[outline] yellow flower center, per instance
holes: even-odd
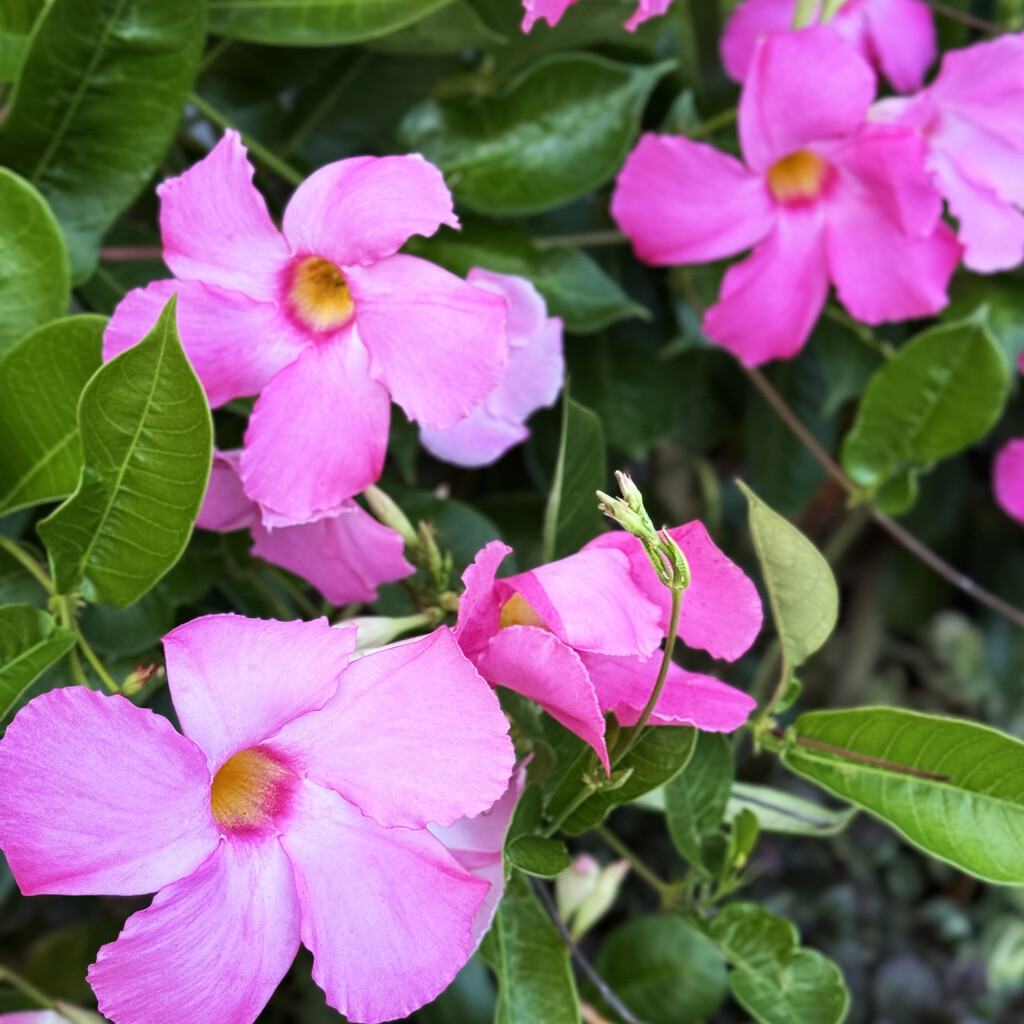
[[[769,188],[775,198],[781,202],[788,203],[810,200],[818,197],[821,193],[829,167],[828,163],[818,155],[808,150],[799,150],[778,161],[769,168],[767,176]]]
[[[319,332],[330,331],[342,326],[351,319],[354,311],[354,304],[350,291],[342,273],[334,264],[320,257],[311,256],[303,259],[293,268],[288,298],[294,313],[311,330]]]
[[[546,625],[537,612],[520,593],[516,592],[507,600],[500,610],[499,629],[503,629],[515,625],[527,625],[547,629]]]
[[[291,795],[298,780],[294,773],[267,750],[258,746],[237,752],[223,764],[214,777],[211,789],[211,811],[216,822],[226,831],[240,833],[256,831],[271,823],[274,818],[287,810]]]

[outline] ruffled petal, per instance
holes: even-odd
[[[253,525],[254,544],[252,553],[309,581],[334,605],[376,601],[379,584],[397,581],[411,575],[415,570],[404,557],[404,540],[398,532],[381,524],[353,501],[345,502],[340,512],[309,523],[272,529],[258,523]]]
[[[346,269],[346,276],[354,301],[358,332],[370,355],[370,370],[410,418],[433,428],[447,427],[469,414],[501,382],[508,360],[507,309],[504,299],[480,289],[422,259],[398,254],[369,267]]]
[[[285,725],[272,742],[301,765],[309,779],[333,789],[384,827],[422,827],[431,821],[445,826],[462,816],[476,814],[492,805],[504,792],[514,766],[514,752],[508,734],[508,723],[493,692],[463,653],[450,630],[442,626],[428,636],[387,647],[360,658],[349,666],[334,698],[321,709]]]
[[[176,628],[164,638],[168,683],[184,733],[204,750],[211,770],[215,770],[232,754],[265,741],[289,721],[325,705],[334,694],[356,644],[356,630],[330,627],[326,620],[282,622],[247,618],[232,613],[203,616]]]
[[[96,962],[89,968],[88,979],[97,996],[100,1011],[111,1020],[143,1024],[252,1024],[292,964],[300,944],[300,910],[291,865],[276,837],[262,843],[222,842],[214,854],[193,874],[159,891],[150,907],[131,916],[116,942],[101,947]]]
[[[351,158],[331,163],[314,172],[297,188],[283,215],[283,231],[294,253],[323,257],[338,266],[368,265],[394,254],[414,234],[430,236],[443,224],[458,228],[451,195],[439,169],[417,154],[399,156]]]
[[[742,84],[748,75],[757,45],[761,38],[770,33],[785,33],[791,31],[796,4],[794,0],[746,0],[736,6],[729,18],[719,42],[719,51],[726,74],[735,81]]]
[[[570,5],[577,0],[522,0],[525,12],[521,28],[523,32],[529,32],[537,20],[544,19],[552,28],[556,25]]]
[[[635,31],[638,26],[651,18],[664,14],[671,4],[672,0],[639,0],[637,10],[623,26],[629,31]]]
[[[252,184],[254,171],[238,131],[229,130],[209,154],[180,176],[166,180],[156,188],[161,201],[160,220],[165,262],[176,277],[238,292],[256,300],[273,303],[278,297],[280,276],[290,257],[288,245],[271,220],[262,196]]]
[[[80,687],[55,689],[30,701],[11,722],[0,744],[0,843],[22,893],[139,895],[149,893],[195,870],[217,846],[219,836],[210,811],[210,774],[200,748],[180,734],[165,719],[118,696],[108,696]]]
[[[302,911],[302,941],[314,954],[313,978],[326,994],[328,1003],[354,1021],[371,1024],[403,1018],[438,995],[467,961],[474,947],[472,923],[490,888],[487,882],[465,871],[439,841],[426,830],[385,829],[364,816],[338,794],[307,782],[296,793],[296,814],[281,841],[293,863]]]
[[[379,479],[386,453],[390,408],[386,391],[368,375],[366,353],[351,331],[342,336],[307,349],[299,359],[276,376],[260,395],[249,421],[240,466],[245,490],[257,503],[290,520],[306,522],[341,510],[347,500]]]
[[[1015,439],[1004,445],[996,456],[993,469],[993,487],[997,503],[1008,516],[1024,524],[1024,439]]]
[[[876,80],[870,66],[828,26],[817,26],[794,33],[770,36],[759,42],[740,100],[738,124],[742,150],[748,164],[760,173],[768,170],[773,163],[816,142],[841,137],[860,127],[875,96]]]
[[[475,561],[463,572],[462,579],[465,590],[460,599],[457,622],[453,632],[463,650],[472,656],[486,648],[490,638],[499,630],[500,610],[502,601],[496,590],[495,583],[496,572],[502,560],[512,552],[512,548],[496,540],[488,543],[476,556]]]
[[[707,262],[736,254],[753,246],[769,232],[774,221],[773,206],[763,178],[744,167],[737,159],[708,145],[677,136],[644,134],[619,172],[611,201],[611,216],[631,241],[639,259],[654,265]]]
[[[252,299],[240,292],[221,289],[204,283],[170,279],[154,282],[144,288],[130,291],[116,308],[105,330],[103,356],[107,361],[139,342],[153,327],[170,296],[177,293],[177,328],[186,354],[206,392],[211,407],[216,407],[234,398],[258,394],[274,376],[298,358],[309,342],[274,305]]]
[[[751,256],[731,267],[724,277],[718,302],[707,310],[703,323],[704,334],[731,352],[747,366],[756,366],[774,359],[790,359],[803,347],[826,301],[828,285],[823,226],[820,207],[810,206],[780,210],[773,232],[756,247]]]
[[[919,0],[872,0],[864,5],[864,13],[869,31],[870,45],[881,71],[897,91],[907,93],[920,89],[928,69],[937,57],[938,47],[937,33],[931,9]]]
[[[245,494],[238,471],[239,451],[223,452],[214,451],[211,473],[201,509],[195,525],[199,528],[217,532],[231,532],[252,526],[260,521],[258,505]]]

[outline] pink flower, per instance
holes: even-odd
[[[886,77],[899,92],[908,92],[920,88],[927,70],[937,56],[937,35],[931,11],[922,0],[847,0],[825,26],[852,45],[860,54]],[[759,39],[770,33],[785,33],[791,31],[798,0],[746,0],[735,9],[720,40],[720,52],[725,70],[733,80],[742,83],[747,77]]]
[[[378,585],[402,579],[416,571],[404,558],[404,541],[400,534],[380,523],[349,498],[336,512],[310,522],[293,524],[274,520],[268,526],[259,505],[246,495],[238,471],[239,452],[215,452],[209,484],[196,524],[200,528],[218,532],[229,532],[249,528],[254,540],[252,554],[310,581],[332,604],[376,601]]]
[[[1009,441],[998,451],[993,468],[993,486],[996,502],[1008,516],[1024,524],[1024,438]]]
[[[952,233],[941,221],[941,199],[928,181],[921,139],[903,126],[871,124],[864,121],[875,92],[875,77],[866,63],[831,31],[821,27],[766,38],[759,45],[739,103],[739,137],[746,164],[710,146],[675,136],[644,135],[624,165],[612,198],[612,214],[643,260],[654,265],[711,262],[754,247],[752,255],[726,271],[718,303],[705,312],[703,331],[749,366],[795,355],[805,343],[825,303],[831,281],[841,302],[855,318],[870,324],[934,314],[947,303],[946,287],[961,253]]]
[[[23,1011],[4,1014],[0,1014],[0,1024],[68,1024],[68,1019],[55,1010],[40,1010],[36,1011]]]
[[[964,247],[964,264],[972,270],[985,273],[1014,268],[1024,259],[1024,92],[1024,35],[1004,37],[945,54],[938,76],[929,87],[914,97],[881,101],[872,112],[876,119],[904,123],[920,131],[927,147],[927,167],[959,224],[958,238]]]
[[[272,224],[263,199],[251,183],[253,171],[237,132],[229,131],[211,153],[184,174],[159,186],[165,261],[176,276],[132,292],[119,304],[106,330],[104,354],[108,359],[136,343],[149,330],[170,294],[178,293],[178,324],[185,349],[214,407],[238,396],[259,394],[247,430],[239,469],[247,495],[263,507],[291,520],[308,520],[341,510],[345,501],[378,478],[385,455],[392,399],[414,420],[436,429],[450,426],[470,413],[501,381],[507,358],[504,300],[398,249],[414,233],[431,234],[442,224],[459,226],[441,173],[419,155],[343,160],[321,168],[299,186],[285,210],[281,233]]]
[[[525,15],[521,26],[523,32],[529,32],[537,20],[546,20],[549,26],[554,27],[559,21],[566,11],[577,0],[523,0]],[[646,20],[665,13],[673,0],[638,0],[637,10],[624,26],[628,31],[633,31]]]
[[[501,707],[445,629],[350,662],[356,632],[319,622],[275,622],[215,614],[183,625],[165,637],[168,680],[183,734],[153,712],[83,688],[59,688],[34,699],[13,720],[0,744],[0,843],[23,893],[156,895],[150,907],[131,916],[117,941],[102,948],[88,976],[103,1013],[118,1024],[252,1024],[303,944],[314,954],[313,976],[332,1004],[354,1021],[379,1022],[406,1015],[441,992],[474,949],[473,923],[491,886],[465,869],[425,827],[481,813],[505,792],[514,762]]]
[[[520,277],[473,268],[466,279],[475,286],[505,299],[508,306],[509,359],[506,375],[498,385],[470,415],[456,424],[443,430],[421,427],[420,437],[422,445],[437,458],[461,466],[481,466],[494,462],[513,446],[525,440],[530,433],[523,423],[533,412],[554,402],[562,387],[565,371],[562,343],[562,321],[548,316],[544,300],[531,283]]]
[[[574,555],[509,578],[495,579],[497,567],[511,549],[497,540],[486,545],[466,572],[455,633],[463,649],[491,685],[507,687],[529,698],[593,747],[608,768],[603,714],[611,711],[623,726],[636,724],[653,690],[660,666],[660,645],[668,630],[671,601],[637,539],[624,532],[612,532],[595,539]],[[696,521],[669,531],[688,559],[693,580],[684,595],[679,631],[683,642],[729,660],[739,657],[755,639],[763,617],[755,586],[712,542],[702,524]],[[717,680],[674,665],[650,722],[657,724],[690,724],[709,731],[731,731],[743,723],[755,704],[750,697]]]

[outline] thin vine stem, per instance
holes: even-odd
[[[671,884],[661,878],[651,869],[617,836],[606,827],[601,825],[592,829],[616,855],[628,862],[635,873],[655,889],[663,897],[674,889]]]
[[[71,627],[75,633],[78,647],[85,656],[87,660],[110,693],[120,693],[120,688],[107,671],[86,640],[73,616],[70,620]]]
[[[0,547],[18,561],[46,590],[48,594],[53,595],[55,591],[53,583],[50,577],[38,562],[17,543],[4,535],[0,533]]]
[[[976,29],[990,35],[1002,35],[1006,30],[995,23],[960,10],[940,0],[925,0],[928,6],[938,14]]]
[[[107,262],[135,261],[159,259],[163,258],[163,248],[159,246],[111,246],[101,248],[99,252],[99,260]]]
[[[18,974],[7,967],[0,966],[0,981],[6,982],[42,1007],[55,1008],[55,1002],[47,996],[40,990]]]

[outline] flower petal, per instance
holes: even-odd
[[[216,770],[230,755],[266,740],[289,721],[323,706],[337,690],[338,680],[355,648],[356,630],[332,628],[325,618],[309,622],[283,622],[246,618],[232,613],[203,616],[176,628],[164,638],[168,682],[183,732],[205,752],[211,770]]]
[[[793,357],[803,347],[826,301],[828,284],[822,217],[818,206],[780,209],[775,228],[748,258],[730,267],[724,277],[718,302],[706,311],[703,323],[704,334],[731,352],[746,366],[756,366],[774,359]]]
[[[623,26],[629,31],[635,31],[638,26],[651,18],[664,14],[671,4],[672,0],[639,0],[637,10]]]
[[[296,359],[309,342],[274,305],[254,300],[239,292],[225,290],[202,283],[170,279],[154,282],[144,288],[130,291],[116,308],[104,334],[104,359],[109,360],[137,343],[151,330],[171,295],[178,294],[177,328],[188,359],[204,387],[211,407],[216,407],[234,398],[257,394],[278,373]]]
[[[884,75],[898,92],[908,93],[920,89],[928,68],[936,58],[938,50],[937,33],[932,13],[926,4],[915,0],[872,0],[864,5],[864,15],[869,28],[870,46]]]
[[[611,202],[611,216],[632,242],[639,259],[654,265],[707,262],[736,254],[753,246],[769,232],[773,223],[773,205],[762,177],[748,170],[737,159],[709,145],[676,136],[645,133],[619,172]]]
[[[828,26],[818,26],[787,34],[770,36],[759,42],[742,93],[739,108],[739,132],[742,151],[749,166],[762,173],[775,162],[814,143],[843,136],[860,127],[875,96],[876,78],[869,65]]]
[[[482,404],[466,418],[442,430],[436,430],[426,427],[420,427],[420,444],[436,458],[453,465],[465,467],[480,467],[492,464],[513,447],[525,441],[530,435],[529,429],[520,422],[512,422],[492,415]]]
[[[508,723],[493,692],[462,652],[450,630],[442,626],[428,636],[386,647],[356,660],[348,668],[333,699],[319,710],[287,724],[273,740],[274,747],[286,751],[313,781],[333,789],[384,827],[422,827],[432,821],[445,826],[462,816],[476,814],[490,806],[503,794],[514,766],[514,752],[508,734]]]
[[[239,292],[255,300],[274,303],[280,290],[279,278],[290,256],[288,245],[271,220],[262,196],[252,184],[254,171],[238,131],[229,130],[209,154],[180,176],[166,180],[156,188],[161,201],[160,220],[165,262],[176,277]]]
[[[350,330],[345,335],[307,349],[298,360],[277,375],[261,394],[250,418],[240,465],[245,491],[263,506],[293,521],[308,521],[340,510],[348,499],[379,479],[386,453],[390,407],[385,390],[368,376],[366,353]]]
[[[167,720],[120,697],[103,695],[80,687],[58,688],[35,698],[17,714],[0,743],[0,844],[23,893],[136,895],[150,893],[196,869],[217,846],[218,834],[210,810],[210,774],[199,747],[175,731]]]
[[[369,353],[371,371],[410,418],[433,428],[447,427],[471,413],[501,381],[507,365],[508,345],[506,330],[507,308],[504,299],[466,282],[422,259],[398,254],[371,266],[346,269],[346,277],[355,303],[357,330]]]
[[[523,32],[530,32],[536,21],[541,19],[546,20],[549,26],[554,27],[568,8],[575,0],[523,0],[525,13],[521,28]]]
[[[561,724],[594,748],[607,771],[610,767],[605,738],[605,724],[595,691],[578,653],[553,634],[537,627],[516,625],[502,629],[493,637],[485,651],[476,660],[481,673],[494,685],[506,687],[532,700]]]
[[[993,487],[997,503],[1006,514],[1019,522],[1024,523],[1024,439],[1016,439],[1008,442],[1001,448],[996,457],[993,469]]]
[[[472,656],[485,649],[490,639],[499,629],[501,601],[495,587],[496,572],[503,559],[512,552],[512,548],[496,540],[488,543],[476,556],[474,562],[463,572],[462,579],[465,590],[460,599],[457,622],[453,632],[463,650]]]
[[[89,968],[88,979],[97,996],[100,1011],[112,1020],[143,1024],[252,1024],[289,968],[299,948],[300,913],[292,867],[277,838],[261,843],[224,842],[196,872],[160,890],[150,907],[131,916],[116,942],[101,947],[96,962]]]
[[[302,911],[302,941],[314,954],[313,978],[327,994],[327,1001],[352,1020],[372,1024],[404,1017],[438,995],[467,961],[473,949],[472,922],[488,892],[489,883],[466,872],[428,831],[380,827],[335,793],[307,782],[296,793],[296,814],[281,841],[293,863]]]
[[[215,450],[211,472],[205,496],[195,525],[199,528],[217,532],[233,532],[256,524],[259,520],[259,507],[245,494],[238,471],[239,451],[221,452]]]
[[[770,33],[788,33],[792,28],[796,4],[795,0],[745,0],[736,6],[729,18],[719,42],[719,51],[725,71],[730,78],[742,84],[748,75],[759,39]]]

